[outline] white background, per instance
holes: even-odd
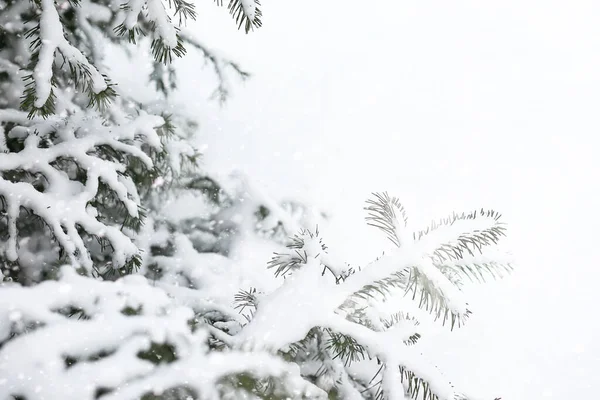
[[[474,313],[467,326],[451,334],[444,329],[428,342],[439,365],[460,388],[485,400],[500,396],[505,400],[560,399],[600,399],[600,345],[598,281],[600,277],[599,236],[600,142],[600,1],[509,0],[465,1],[315,1],[263,0],[263,28],[249,35],[238,32],[226,11],[207,2],[199,8],[199,20],[190,27],[201,40],[238,60],[254,77],[238,87],[225,108],[205,104],[215,82],[198,74],[204,63],[193,51],[177,64],[184,76],[178,100],[203,120],[201,140],[206,150],[206,162],[222,169],[242,169],[273,194],[304,199],[320,205],[334,214],[334,226],[326,233],[353,264],[368,261],[388,246],[383,237],[363,224],[362,204],[369,192],[386,190],[402,199],[414,224],[455,211],[484,207],[500,210],[508,223],[511,246],[518,259],[518,270],[511,278],[482,287],[471,294]]]

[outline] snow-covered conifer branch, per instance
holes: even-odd
[[[364,360],[366,357],[366,349],[361,345],[351,336],[338,333],[330,329],[326,329],[327,335],[328,336],[326,349],[332,352],[333,359],[340,358],[346,366],[353,362]]]
[[[168,0],[169,7],[175,8],[174,15],[179,18],[179,24],[183,23],[189,19],[195,20],[197,15],[194,4],[184,0]]]
[[[469,313],[465,302],[457,300],[460,296],[458,289],[448,281],[448,277],[440,272],[439,268],[432,268],[429,261],[422,256],[428,251],[420,244],[414,244],[414,234],[412,239],[407,234],[408,219],[405,211],[398,199],[390,196],[386,193],[374,193],[374,199],[367,200],[367,207],[368,215],[366,219],[369,224],[384,231],[389,239],[398,247],[408,246],[421,259],[413,266],[394,272],[387,277],[366,285],[358,291],[354,293],[353,297],[363,298],[377,294],[387,297],[391,289],[399,287],[412,292],[414,299],[419,292],[419,306],[435,314],[436,319],[442,317],[443,324],[449,316],[452,322],[450,326],[454,327],[456,321],[460,322],[464,320]]]
[[[369,282],[365,282],[359,289],[353,292],[351,296],[347,301],[354,298],[361,299],[373,298],[377,296],[384,298],[391,294],[391,291],[395,288],[406,288],[408,280],[409,269],[405,267],[405,269],[391,273],[387,276],[375,279]]]
[[[402,366],[399,366],[400,380],[404,386],[407,393],[415,400],[442,400],[438,394],[432,389],[430,383],[417,375],[413,372]],[[451,399],[452,400],[470,400],[460,393],[455,393]]]
[[[460,327],[471,313],[460,289],[451,281],[437,268],[431,263],[425,260],[415,268],[412,268],[408,286],[405,291],[412,292],[412,298],[417,299],[419,303],[419,307],[433,314],[436,320],[441,319],[443,326],[449,318],[451,330],[456,324]]]
[[[193,328],[189,321],[194,317],[191,309],[178,306],[162,291],[149,285],[144,278],[137,276],[126,277],[114,282],[104,282],[80,276],[71,267],[63,267],[59,281],[48,281],[31,288],[25,288],[18,285],[6,285],[0,289],[0,398],[18,397],[33,400],[51,397],[93,400],[139,399],[148,393],[159,394],[182,387],[194,395],[209,399],[220,399],[224,394],[239,391],[239,379],[246,375],[258,380],[276,376],[281,383],[278,393],[294,397],[326,398],[324,393],[301,378],[296,367],[274,356],[257,352],[250,354],[230,351],[224,352],[209,351],[206,331],[202,326]],[[86,319],[69,317],[75,311]]]
[[[26,89],[21,104],[21,109],[29,111],[29,119],[38,114],[45,117],[54,113],[55,91],[56,83],[53,70],[57,53],[61,56],[60,62],[68,65],[73,79],[82,90],[87,93],[89,100],[89,105],[101,109],[107,106],[116,95],[113,86],[108,78],[100,73],[77,48],[67,41],[59,14],[52,0],[40,0],[34,3],[40,12],[39,23],[26,33],[27,38],[32,38],[31,48],[33,52],[30,64],[31,74],[25,77]]]
[[[385,330],[386,330],[399,328],[402,332],[401,337],[403,338],[403,342],[407,345],[416,344],[421,337],[421,336],[418,332],[419,320],[405,312],[398,312],[393,314],[387,319],[382,320]]]
[[[229,0],[227,8],[238,26],[238,29],[243,26],[246,33],[255,28],[259,28],[262,24],[261,20],[262,14],[260,7],[260,0]],[[220,6],[224,5],[224,0],[214,0]]]
[[[417,258],[413,265],[394,273],[405,272],[409,279],[395,278],[392,274],[384,280],[379,279],[357,291],[354,296],[364,297],[365,293],[385,295],[389,289],[403,285],[406,292],[411,292],[413,298],[418,300],[421,307],[433,313],[436,319],[441,319],[444,324],[450,318],[452,329],[457,322],[459,326],[470,313],[458,289],[462,284],[462,277],[470,277],[476,272],[483,278],[481,271],[486,270],[494,276],[511,268],[509,263],[497,263],[484,262],[482,250],[496,244],[505,233],[506,227],[500,220],[500,214],[492,210],[487,211],[483,210],[469,213],[453,214],[449,217],[433,223],[424,230],[413,233],[412,239],[405,237],[402,243],[410,247]],[[397,200],[384,195],[376,195],[376,200],[369,200],[367,209],[370,213],[367,220],[373,225],[385,231],[390,239],[398,245],[398,236],[402,231],[392,211],[393,204],[404,212]]]
[[[494,245],[505,235],[506,228],[504,223],[500,221],[501,215],[494,210],[482,210],[459,214],[454,213],[450,216],[441,220],[432,222],[430,226],[413,234],[414,239],[432,246],[432,255],[436,263],[442,263],[448,260],[459,260],[466,255],[472,256],[482,253],[484,247]]]
[[[246,309],[250,309],[250,315],[252,316],[257,307],[258,303],[257,293],[256,288],[251,288],[247,290],[240,290],[234,297],[234,301],[236,304],[235,308],[240,310],[238,311],[242,314]]]
[[[217,288],[222,288],[226,285],[231,285],[233,278],[227,273],[231,267],[230,260],[220,254],[210,253],[201,253],[195,250],[193,244],[186,235],[179,233],[169,235],[168,239],[171,250],[168,254],[150,254],[146,260],[147,268],[153,271],[151,275],[156,285],[167,292],[179,303],[192,308],[199,314],[204,314],[211,310],[219,314],[222,319],[241,323],[245,321],[234,308],[227,305],[231,299],[222,297],[226,294],[219,293]]]
[[[318,230],[314,233],[308,230],[303,230],[291,238],[291,242],[286,246],[293,251],[282,253],[275,253],[268,265],[268,268],[275,268],[275,276],[284,276],[307,263],[309,257],[316,258],[326,253],[327,249],[319,235]]]
[[[370,356],[379,359],[388,369],[401,368],[412,372],[414,376],[418,376],[421,382],[426,382],[429,389],[434,395],[441,399],[463,399],[460,395],[435,366],[425,361],[422,356],[415,351],[416,346],[411,346],[397,340],[394,331],[376,332],[364,326],[346,320],[338,316],[332,316],[327,324],[329,328],[353,338],[360,346],[364,347]],[[383,386],[396,385],[403,382],[385,382],[386,376],[384,376]],[[394,375],[390,375],[386,379],[394,379]],[[407,393],[412,394],[412,390],[407,389]]]
[[[407,218],[397,200],[384,194],[368,203],[369,221],[396,240],[397,248],[363,268],[343,270],[340,264],[330,261],[336,259],[318,236],[304,230],[292,238],[289,252],[275,254],[269,266],[275,269],[276,274],[286,276],[282,286],[271,293],[261,294],[259,302],[249,293],[239,298],[256,308],[249,321],[230,341],[234,348],[280,350],[288,357],[300,360],[310,353],[320,360],[332,359],[340,362],[336,374],[342,383],[344,375],[338,370],[349,368],[352,364],[377,359],[383,364],[372,380],[363,380],[363,384],[349,383],[353,387],[364,387],[367,392],[375,387],[375,398],[403,398],[404,392],[412,398],[464,400],[464,396],[453,387],[434,366],[424,361],[417,349],[420,337],[419,322],[407,308],[390,315],[378,309],[378,302],[394,296],[410,294],[418,302],[407,302],[402,305],[430,312],[444,323],[449,322],[452,328],[463,323],[470,313],[466,300],[460,290],[461,280],[466,274],[461,269],[468,263],[471,272],[497,265],[508,265],[504,259],[484,258],[479,256],[468,258],[466,249],[452,262],[437,263],[436,251],[457,237],[460,246],[470,234],[477,237],[464,246],[480,242],[487,248],[496,243],[505,230],[496,213],[467,214],[456,217],[451,224],[460,229],[440,236],[441,226],[411,238],[398,231],[406,227]],[[332,373],[335,368],[328,364],[314,374]],[[398,386],[404,389],[397,393]],[[332,274],[324,273],[328,268]],[[489,217],[493,220],[490,228]]]
[[[140,200],[136,189],[124,174],[127,166],[121,162],[124,158],[132,157],[140,160],[148,171],[154,168],[152,159],[132,142],[138,138],[144,138],[143,142],[160,147],[160,141],[155,130],[165,122],[159,117],[142,115],[120,126],[106,125],[104,120],[96,115],[80,112],[64,119],[57,118],[28,120],[24,113],[6,111],[0,114],[0,120],[16,124],[8,134],[11,139],[23,138],[23,148],[20,152],[5,154],[0,161],[0,196],[7,206],[8,240],[5,252],[9,260],[15,261],[18,257],[18,242],[17,221],[22,218],[21,209],[26,209],[42,219],[70,262],[77,266],[81,265],[92,273],[93,263],[89,253],[83,231],[112,248],[112,264],[116,270],[133,261],[131,268],[137,263],[137,248],[120,229],[99,218],[98,211],[122,206],[127,217],[122,224],[135,227],[140,224]],[[9,178],[15,172],[26,172],[43,178],[37,189],[29,183]],[[115,159],[108,158],[101,149],[110,149],[119,157]],[[79,175],[85,176],[83,185],[76,180]]]
[[[485,250],[482,254],[464,255],[460,260],[448,260],[440,263],[436,260],[436,266],[445,274],[451,273],[457,275],[461,278],[467,278],[472,282],[474,281],[482,283],[486,281],[486,276],[496,279],[501,278],[508,273],[512,272],[513,268],[514,258],[509,253],[505,253],[494,251]]]
[[[135,43],[139,35],[145,35],[148,29],[152,35],[151,50],[155,60],[164,64],[168,64],[172,62],[173,56],[182,57],[187,52],[178,33],[179,28],[172,23],[171,18],[164,6],[162,0],[131,0],[121,6],[125,15],[122,23],[114,28],[114,32],[119,36],[123,36],[127,35],[130,42]],[[181,25],[182,20],[188,17],[195,19],[196,16],[193,5],[184,1],[176,0],[171,0],[168,5],[175,7],[175,15],[179,16]],[[142,22],[140,18],[142,13],[144,17]],[[147,25],[147,30],[143,29],[143,25]]]
[[[180,18],[176,27],[161,0],[131,0],[121,6],[124,13],[123,21],[113,29],[118,36],[127,36],[130,42],[136,43],[137,37],[151,33],[152,37],[151,49],[155,59],[161,63],[168,64],[172,62],[173,56],[182,57],[186,52],[184,44],[191,41],[183,38],[180,32],[180,27],[188,18],[196,20],[196,13],[194,4],[183,0],[168,0],[169,8],[173,9],[173,16]],[[228,9],[240,29],[243,25],[246,33],[261,25],[262,11],[258,8],[260,4],[258,0],[229,0]],[[237,65],[211,58],[220,80],[224,81],[223,68],[227,65],[231,65],[242,77],[246,76]],[[219,88],[219,97],[222,98],[228,94],[224,83]],[[200,48],[208,57],[209,53],[205,47],[196,42],[191,42],[192,46]],[[215,0],[218,5],[223,6],[223,0]]]
[[[419,364],[416,360],[410,361],[400,356],[408,351],[403,348],[409,345],[401,341],[393,347],[399,353],[390,353],[390,338],[397,339],[394,330],[376,332],[358,323],[349,321],[336,314],[336,307],[344,297],[344,285],[327,284],[314,261],[310,261],[287,278],[280,290],[263,298],[252,321],[245,327],[239,335],[234,337],[243,348],[261,348],[278,349],[295,342],[297,338],[307,334],[311,328],[320,326],[331,329],[330,337],[332,338],[330,349],[338,356],[348,361],[358,361],[366,350],[371,357],[375,356],[383,360],[398,360],[395,365],[408,365],[410,370],[415,370],[436,380],[437,371]],[[444,386],[436,381],[436,393],[445,392],[454,393],[453,389]],[[293,294],[306,292],[305,298],[299,299]],[[283,312],[294,316],[293,320],[285,319]],[[278,334],[264,336],[267,329]],[[274,321],[282,322],[274,326]],[[306,293],[311,287],[311,293]]]

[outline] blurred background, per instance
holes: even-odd
[[[600,329],[598,319],[600,264],[599,248],[600,152],[600,1],[511,0],[469,1],[315,1],[263,0],[263,27],[249,36],[233,29],[228,12],[209,3],[199,6],[198,20],[187,28],[208,46],[226,53],[253,76],[235,89],[226,105],[206,101],[214,89],[213,76],[197,73],[208,66],[193,51],[177,63],[182,78],[175,103],[202,120],[199,146],[205,151],[205,164],[219,170],[243,170],[274,197],[304,199],[332,214],[332,222],[325,233],[329,245],[354,264],[366,263],[389,247],[382,235],[366,226],[362,206],[372,191],[386,191],[402,199],[414,228],[453,211],[492,208],[502,212],[509,225],[509,244],[518,261],[516,273],[504,280],[469,289],[474,314],[466,326],[450,334],[445,328],[425,339],[425,349],[455,384],[476,398],[512,400],[596,398],[600,385]],[[126,87],[127,76],[116,77]]]

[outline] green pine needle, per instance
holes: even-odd
[[[231,15],[234,19],[240,30],[243,26],[246,34],[255,28],[258,28],[262,26],[262,20],[261,22],[262,12],[259,6],[261,5],[259,0],[254,0],[255,7],[254,14],[254,18],[251,20],[245,11],[241,0],[230,0],[227,7]],[[223,6],[223,0],[215,0],[218,6]]]

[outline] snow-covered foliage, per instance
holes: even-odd
[[[185,116],[166,114],[168,95],[177,82],[170,60],[185,53],[185,44],[202,52],[217,78],[216,96],[223,101],[231,91],[229,75],[248,76],[237,64],[215,52],[178,26],[187,18],[195,17],[194,4],[184,1],[128,1],[48,0],[24,1],[0,0],[0,241],[0,266],[4,283],[0,286],[0,399],[122,399],[255,398],[261,396],[320,398],[326,394],[301,378],[298,367],[265,352],[222,351],[212,336],[238,330],[246,320],[232,307],[235,293],[247,282],[258,283],[255,277],[235,267],[233,254],[240,253],[237,243],[262,240],[277,246],[300,226],[308,208],[272,200],[242,176],[224,177],[203,170],[189,136],[195,133],[198,124]],[[104,57],[107,50],[119,51],[123,35],[140,46],[148,46],[155,60],[151,81],[155,82],[159,101],[143,105],[119,91],[110,79]],[[227,8],[246,31],[261,25],[258,3],[230,1]]]
[[[63,267],[58,281],[47,281],[30,288],[23,288],[13,284],[2,287],[0,293],[0,398],[61,399],[176,399],[200,398],[205,399],[240,398],[236,394],[256,380],[270,378],[278,384],[265,389],[265,393],[296,398],[322,398],[324,393],[302,379],[296,366],[264,352],[216,351],[210,347],[209,332],[199,321],[207,309],[178,306],[164,291],[150,285],[142,276],[127,276],[115,282],[100,281],[78,275],[71,267]]]
[[[36,0],[0,0],[0,266],[3,282],[0,286],[0,400],[84,399],[285,399],[289,398],[388,399],[464,399],[436,368],[423,360],[418,348],[420,310],[453,327],[462,325],[471,312],[460,288],[464,279],[479,280],[511,270],[510,259],[499,252],[488,252],[506,231],[495,211],[455,214],[411,235],[406,214],[398,200],[382,193],[367,203],[367,222],[383,230],[398,249],[362,268],[353,268],[324,244],[316,226],[323,227],[323,215],[300,203],[275,201],[244,175],[222,176],[203,167],[190,139],[199,124],[182,115],[166,113],[168,95],[177,82],[171,60],[186,53],[186,45],[202,52],[216,73],[218,98],[223,101],[231,91],[228,75],[248,76],[240,67],[182,30],[181,23],[195,16],[194,4],[183,0]],[[159,100],[150,105],[131,99],[112,83],[104,53],[122,47],[123,39],[148,49],[154,58],[154,80]],[[248,31],[261,25],[258,0],[229,0],[228,8],[238,25]],[[252,255],[276,252],[270,263]]]
[[[199,253],[185,234],[156,233],[172,242],[172,255],[151,257],[163,272],[151,281],[139,275],[127,276],[113,282],[81,276],[70,266],[61,267],[59,280],[41,283],[29,288],[10,283],[0,288],[0,395],[32,399],[53,397],[85,399],[292,398],[387,399],[467,399],[419,352],[419,319],[431,315],[452,327],[463,323],[470,313],[460,290],[463,278],[497,276],[512,269],[508,253],[501,259],[495,245],[506,231],[498,213],[484,210],[457,215],[433,224],[429,229],[406,236],[407,223],[403,212],[398,219],[399,201],[384,194],[369,203],[367,220],[394,238],[405,238],[397,249],[361,269],[348,267],[326,247],[318,232],[303,230],[291,239],[287,251],[276,252],[267,268],[281,279],[273,290],[251,288],[231,293],[243,283],[243,274],[232,261],[216,253]],[[36,347],[44,350],[30,353],[26,349]],[[390,313],[390,304],[401,306]],[[373,219],[373,214],[380,214],[381,220]],[[394,226],[390,231],[381,222]]]
[[[421,310],[453,328],[464,323],[470,313],[467,302],[460,289],[464,279],[484,279],[486,274],[497,278],[512,269],[510,255],[495,248],[506,229],[497,212],[483,210],[453,215],[432,224],[427,229],[409,234],[406,213],[398,200],[384,193],[367,202],[367,222],[383,231],[398,248],[361,269],[350,268],[331,253],[316,232],[304,231],[294,237],[288,251],[274,256],[269,266],[285,278],[280,287],[270,293],[260,293],[253,289],[241,292],[236,299],[240,306],[251,310],[248,323],[239,334],[222,339],[233,348],[278,351],[301,365],[303,373],[323,389],[337,394],[337,398],[436,399],[465,399],[433,365],[424,360],[416,344],[420,338],[417,316]],[[400,308],[389,314],[389,304],[400,304]],[[366,367],[357,372],[355,363]]]
[[[176,84],[174,72],[169,64],[174,56],[184,56],[186,44],[202,52],[213,68],[218,82],[215,94],[223,101],[231,91],[229,75],[248,76],[238,65],[214,52],[190,34],[182,31],[180,25],[196,15],[194,4],[186,1],[133,1],[46,0],[26,1],[0,0],[0,7],[0,135],[0,151],[4,154],[0,162],[0,267],[6,277],[25,283],[35,282],[55,274],[57,266],[66,263],[92,274],[112,277],[132,272],[142,266],[141,241],[136,237],[148,214],[154,211],[148,197],[159,190],[157,181],[169,187],[175,180],[198,173],[198,153],[187,140],[190,133],[183,128],[189,125],[181,116],[166,114],[166,104],[149,108],[120,93],[109,77],[104,61],[106,51],[124,43],[123,34],[132,42],[148,46],[155,59],[155,73],[150,77],[165,96]],[[238,20],[251,21],[246,31],[260,24],[258,9],[247,15],[242,3],[231,1],[228,7]]]

